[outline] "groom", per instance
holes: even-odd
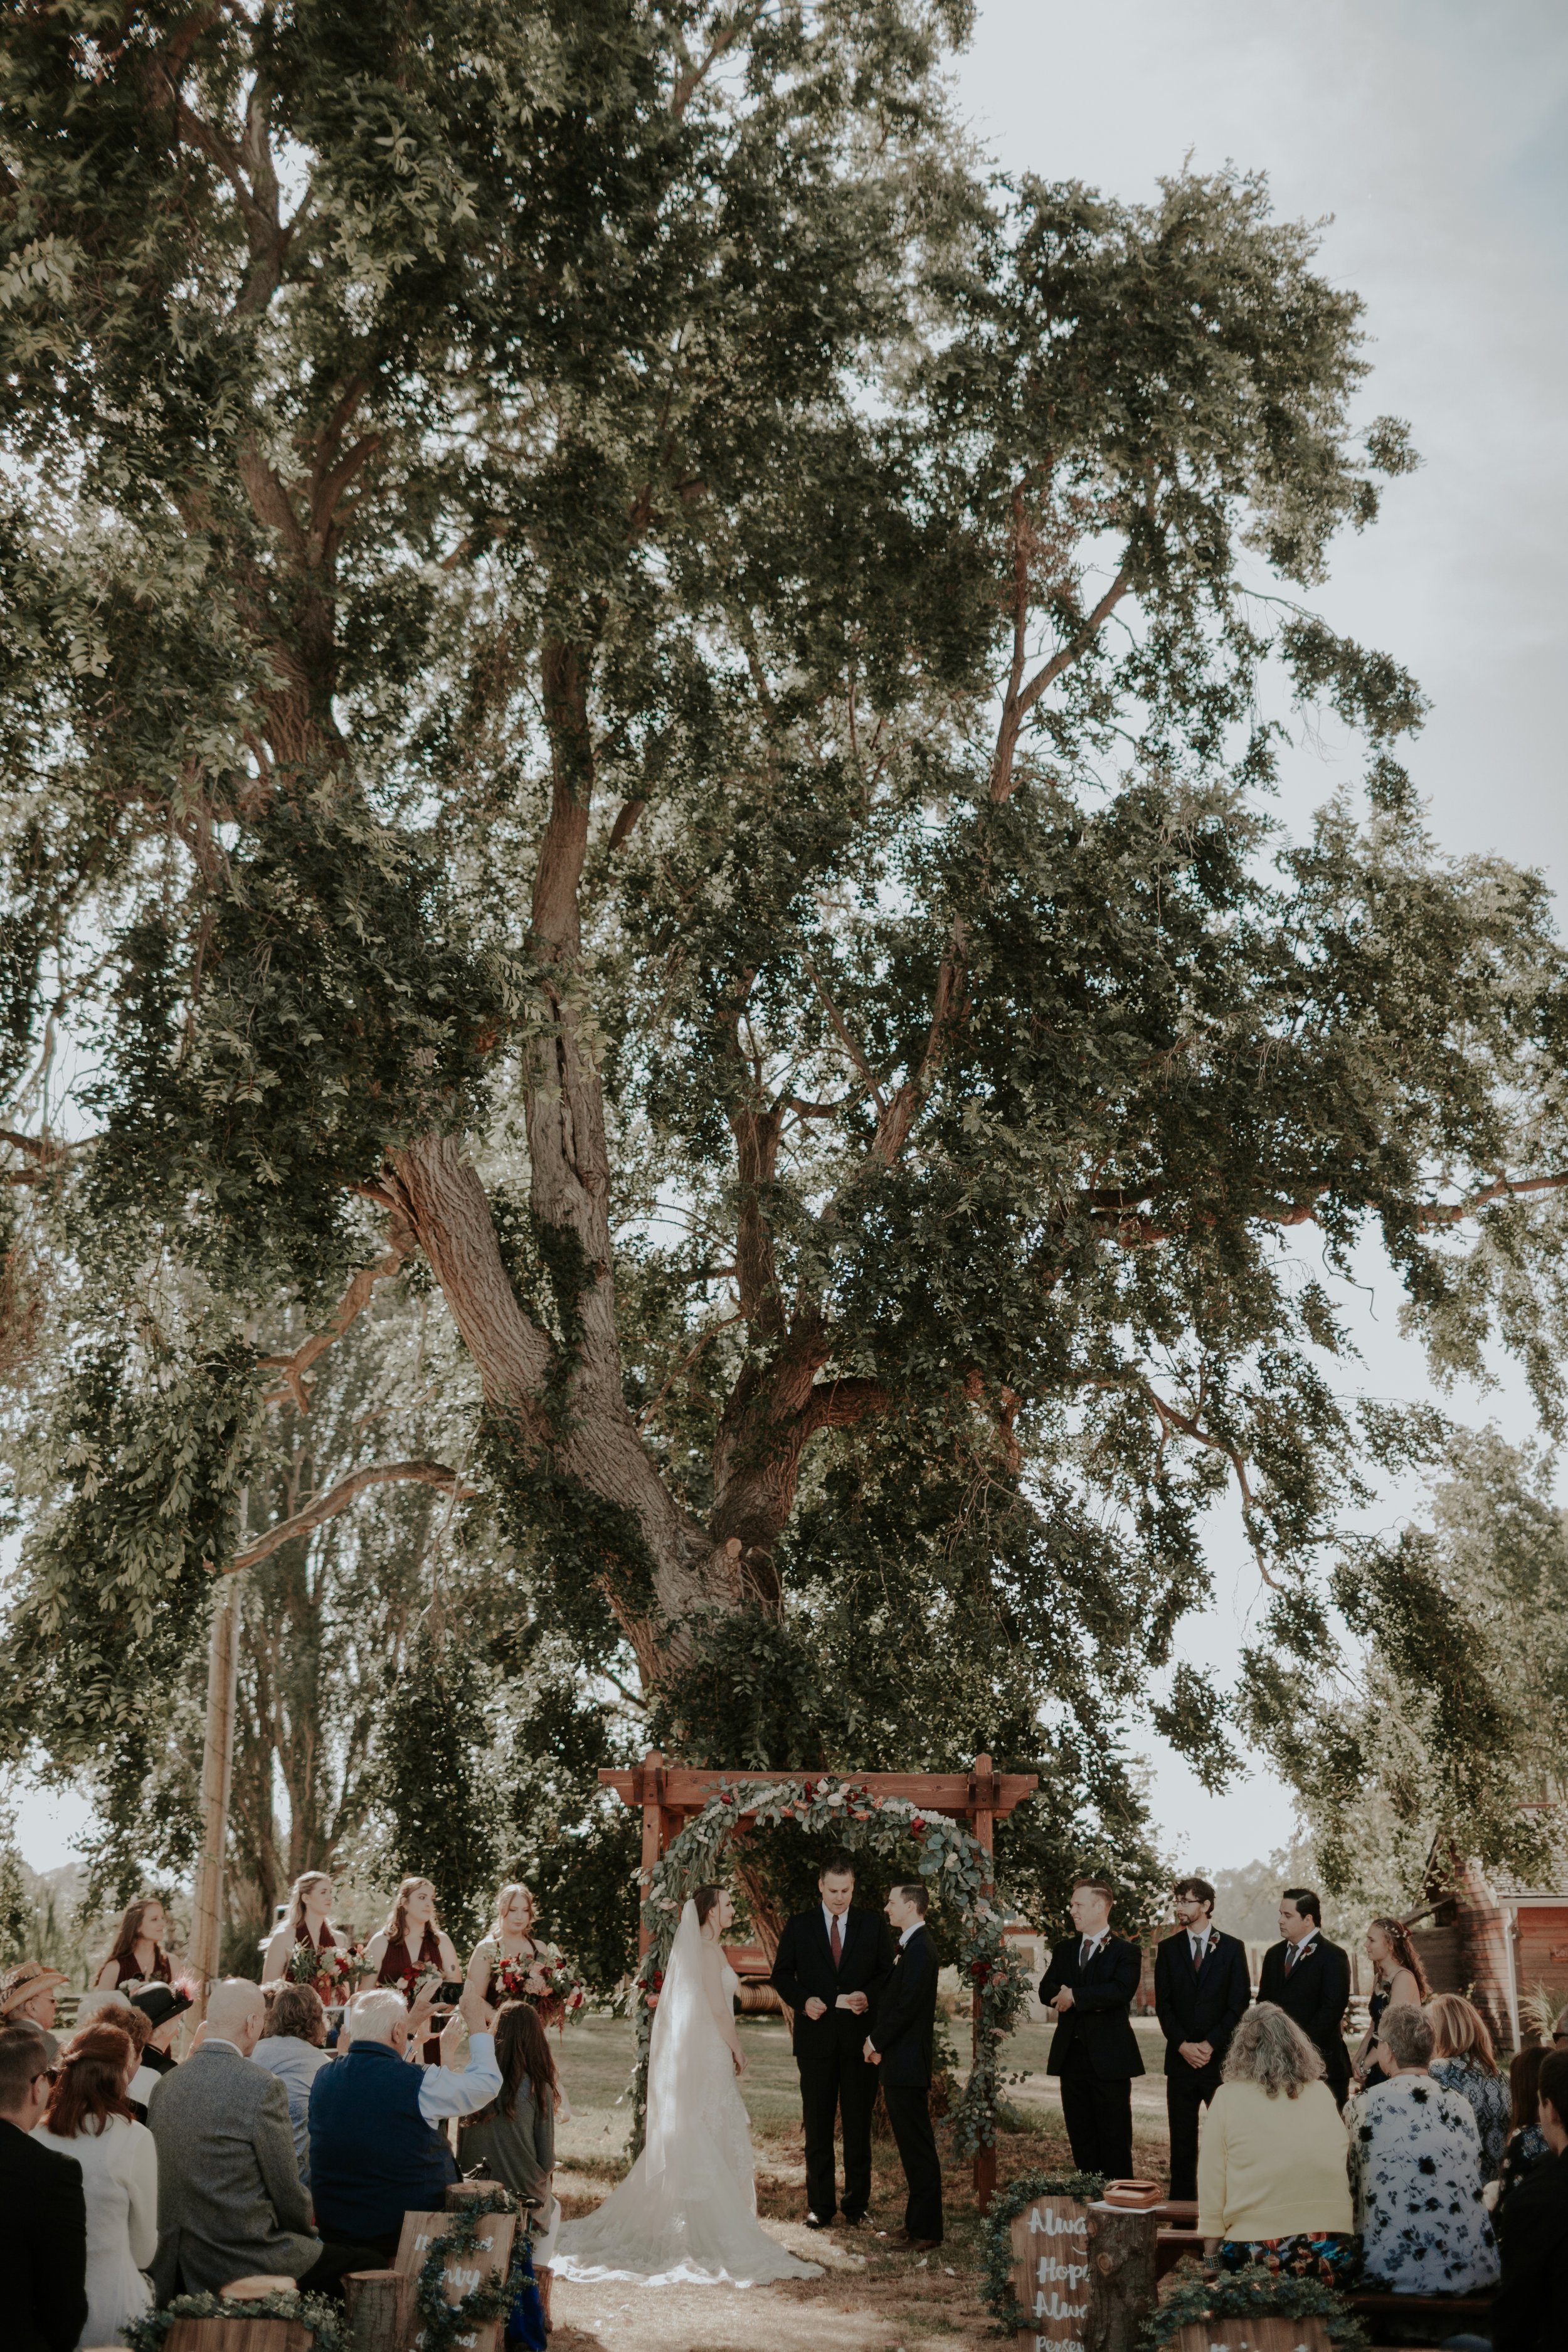
[[[908,2186],[904,2233],[893,2242],[921,2252],[936,2248],[942,2239],[942,2173],[930,2112],[939,1962],[925,1927],[927,1894],[923,1884],[895,1885],[885,1908],[900,1942],[892,1979],[863,2049],[868,2068],[879,2068],[884,2100]]]
[[[861,2047],[879,1994],[892,1973],[894,1954],[890,1933],[870,1911],[850,1909],[858,1869],[854,1855],[842,1852],[831,1856],[818,1877],[820,1906],[789,1919],[779,1942],[771,1981],[794,2015],[793,2046],[800,2074],[805,2129],[808,2227],[824,2228],[833,2220],[836,2205],[834,2129],[836,2110],[842,2117],[845,2178],[844,2219],[851,2224],[863,2220],[869,2205],[871,2180],[870,2127],[877,2086],[877,2074],[862,2057]]]

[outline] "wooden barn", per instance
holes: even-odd
[[[1434,1991],[1454,1991],[1470,1998],[1486,2017],[1500,2050],[1510,2053],[1532,2036],[1531,2005],[1543,2001],[1554,2011],[1568,2003],[1568,1866],[1559,1865],[1556,1885],[1525,1885],[1501,1872],[1489,1872],[1435,1846],[1428,1862],[1426,1892],[1430,1907],[1426,1921],[1410,1930]]]

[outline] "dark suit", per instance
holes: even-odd
[[[1130,2079],[1145,2072],[1129,2013],[1142,1977],[1142,1955],[1137,1946],[1112,1933],[1080,1970],[1081,1938],[1077,1934],[1057,1945],[1040,1989],[1041,2002],[1048,2004],[1061,1989],[1072,1990],[1074,2005],[1059,2016],[1047,2060],[1047,2074],[1060,2079],[1064,2118],[1077,2167],[1114,2179],[1132,2174]]]
[[[864,2059],[863,2048],[894,1963],[893,1939],[886,1922],[869,1911],[851,1909],[842,1916],[843,1951],[836,1971],[821,1905],[789,1920],[780,1939],[771,1981],[794,2015],[792,2043],[801,2079],[808,2210],[825,2223],[836,2211],[834,2131],[836,2111],[842,2118],[845,2178],[844,2213],[854,2221],[868,2210],[871,2186],[871,2119],[877,2085],[876,2072]],[[861,2015],[835,2007],[839,1994],[866,1993],[868,2009]],[[805,2003],[812,1996],[826,2002],[826,2014],[818,2020],[806,2016]]]
[[[80,2164],[40,2145],[9,2120],[0,2117],[0,2303],[5,2314],[2,2339],[9,2352],[71,2352],[87,2323],[85,2201]]]
[[[869,2041],[881,2056],[880,2065],[867,2070],[880,2076],[884,2099],[908,2187],[904,2229],[910,2237],[940,2242],[943,2234],[941,2169],[930,2112],[939,1962],[923,1923],[900,1945]]]
[[[1170,2195],[1174,2199],[1195,2199],[1199,2114],[1219,2086],[1221,2065],[1230,2038],[1250,2002],[1250,1983],[1245,1948],[1239,1939],[1210,1927],[1208,1948],[1200,1967],[1194,1968],[1191,1937],[1184,1928],[1161,1942],[1156,1949],[1154,1978],[1156,2014],[1166,2042],[1164,2068],[1171,2146]],[[1180,2053],[1183,2042],[1209,2042],[1214,2053],[1208,2066],[1194,2069]]]
[[[1560,2352],[1568,2343],[1568,2155],[1548,2156],[1536,2164],[1502,2203],[1496,2217],[1501,2253],[1501,2277],[1491,2306],[1491,2331],[1494,2352]]]
[[[1341,2107],[1350,2094],[1351,2063],[1343,2042],[1342,2024],[1351,1992],[1350,1963],[1345,1950],[1326,1940],[1319,1931],[1288,1974],[1285,1963],[1290,1947],[1282,1941],[1268,1948],[1262,1964],[1258,2000],[1280,2006],[1311,2040],[1324,2059],[1328,2084]]]

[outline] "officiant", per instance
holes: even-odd
[[[886,1921],[868,1910],[852,1908],[858,1874],[855,1855],[841,1852],[831,1856],[818,1876],[819,1906],[788,1920],[777,1949],[771,1981],[793,2016],[793,2047],[800,2075],[805,2130],[808,2228],[826,2228],[837,2208],[834,2143],[836,2113],[841,2120],[844,2147],[844,2220],[852,2224],[866,2218],[871,2190],[871,2119],[878,2084],[876,2070],[866,2063],[862,2050],[880,1996],[891,1975],[897,1948]]]

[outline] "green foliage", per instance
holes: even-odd
[[[500,1865],[498,1792],[489,1768],[493,1732],[489,1713],[493,1687],[472,1654],[426,1628],[416,1634],[402,1667],[388,1676],[370,1764],[375,1796],[370,1818],[371,1843],[382,1882],[390,1885],[410,1873],[427,1877],[436,1889],[441,1923],[459,1948],[469,1950],[487,1927]]]
[[[1321,2318],[1331,2342],[1349,2352],[1363,2352],[1372,2339],[1342,2296],[1320,2282],[1251,2267],[1176,2285],[1162,2299],[1144,2325],[1142,2342],[1152,2352],[1172,2341],[1184,2326],[1214,2319]]]
[[[1363,1665],[1349,1694],[1331,1700],[1301,1686],[1279,1653],[1254,1652],[1247,1662],[1253,1715],[1282,1754],[1298,1787],[1328,1886],[1380,1904],[1420,1901],[1431,1850],[1488,1856],[1527,1877],[1554,1873],[1568,1812],[1562,1759],[1568,1750],[1568,1531],[1552,1496],[1552,1463],[1534,1446],[1514,1447],[1493,1430],[1451,1436],[1447,1475],[1432,1487],[1432,1525],[1347,1545],[1335,1573],[1333,1593],[1349,1631],[1365,1643]],[[1277,1624],[1268,1628],[1288,1655],[1289,1640]]]
[[[341,2306],[321,2296],[301,2294],[290,2288],[284,2288],[247,2303],[247,2319],[289,2321],[309,2329],[313,2352],[344,2352],[345,2332]],[[121,2336],[132,2352],[160,2352],[169,2334],[182,2320],[232,2319],[232,2305],[216,2294],[205,2293],[177,2296],[160,2309],[147,2311],[123,2323]]]
[[[0,825],[0,1075],[24,1167],[0,1303],[25,1548],[0,1696],[0,1736],[112,1783],[127,1873],[134,1782],[173,1769],[152,1727],[190,1696],[211,1563],[279,1524],[311,1475],[406,1431],[485,1486],[450,1539],[476,1637],[452,1687],[490,1705],[496,1632],[535,1623],[587,1673],[644,1676],[672,1750],[821,1769],[994,1754],[1052,1779],[1008,1864],[1037,1908],[1087,1852],[1146,1884],[1136,1790],[1110,1727],[1135,1721],[1210,1580],[1204,1521],[1228,1486],[1276,1599],[1254,1729],[1309,1778],[1285,1689],[1324,1663],[1338,1531],[1381,1477],[1437,1458],[1440,1421],[1355,1402],[1332,1289],[1377,1235],[1441,1381],[1512,1348],[1550,1428],[1563,1421],[1562,1197],[1510,1180],[1563,1164],[1564,968],[1539,879],[1433,845],[1394,749],[1425,715],[1419,686],[1304,601],[1414,456],[1398,419],[1352,428],[1366,375],[1359,308],[1247,173],[1182,174],[1141,205],[1071,183],[983,177],[953,129],[942,68],[967,10],[906,0],[722,16],[680,6],[308,0],[257,16],[65,1],[18,24],[0,57],[0,734],[16,794]],[[279,1446],[261,1361],[287,1356],[393,1242],[438,1366],[333,1449]],[[427,1744],[456,1822],[505,1822],[478,1720],[456,1743],[401,1679],[391,1834],[472,1918],[495,1853],[419,1812],[412,1774]],[[1458,1700],[1451,1595],[1414,1543],[1363,1569],[1412,1670],[1431,1664],[1466,1805],[1507,1711]],[[1319,706],[1367,740],[1369,781],[1288,839],[1268,804],[1287,730]],[[308,1844],[355,1829],[363,1712],[335,1668],[336,1793],[299,1785]],[[374,1612],[405,1678],[430,1526],[411,1509]],[[1212,1785],[1229,1767],[1222,1695],[1187,1674],[1160,1719]],[[303,1538],[266,1590],[310,1654],[332,1646]],[[257,1736],[247,1752],[249,1882],[275,1881]],[[615,1858],[582,1784],[545,1833]],[[73,1067],[68,1115],[39,1073]]]

